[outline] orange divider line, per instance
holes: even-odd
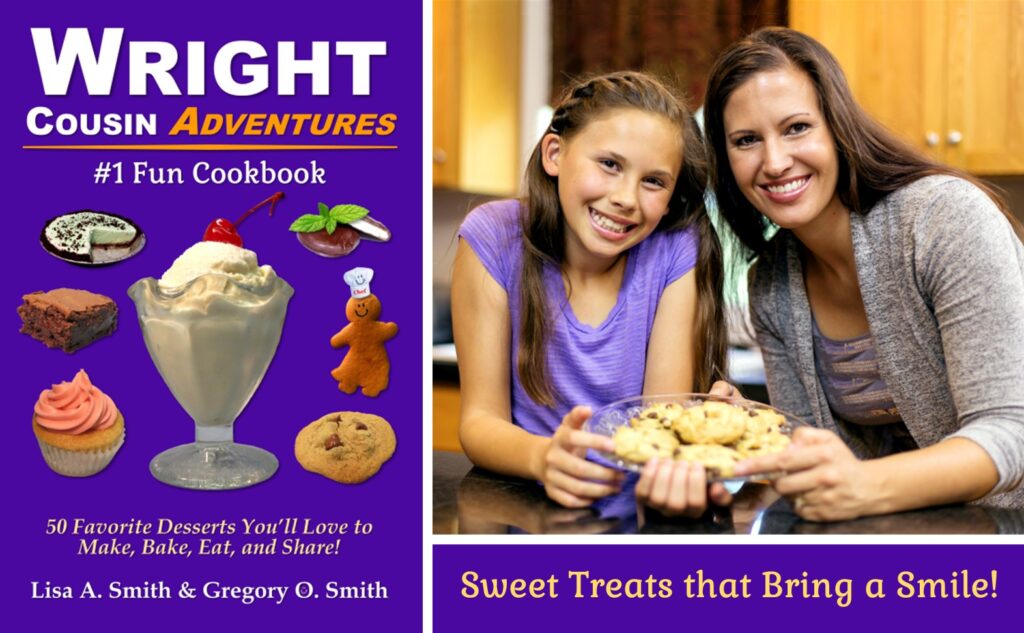
[[[285,145],[227,144],[152,144],[148,145],[23,145],[21,149],[38,150],[143,150],[166,151],[193,151],[197,150],[214,151],[234,151],[257,150],[282,151],[297,150],[391,150],[398,149],[398,145]]]

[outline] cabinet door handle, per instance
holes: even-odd
[[[947,141],[949,145],[955,146],[961,143],[963,136],[961,132],[957,130],[951,130],[947,137]]]
[[[933,147],[937,146],[940,140],[939,134],[934,131],[928,131],[925,136],[925,142],[928,147]]]

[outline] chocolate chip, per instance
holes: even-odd
[[[356,430],[368,430],[368,427],[364,424],[360,422],[357,422],[355,426]]]
[[[337,447],[344,446],[344,445],[340,438],[337,434],[332,434],[326,439],[324,446],[325,450],[330,450]]]

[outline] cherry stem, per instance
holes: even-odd
[[[239,219],[234,222],[234,226],[236,227],[242,223],[246,218],[259,209],[269,203],[270,205],[269,215],[272,216],[276,206],[277,202],[284,198],[284,192],[277,192],[245,212]]]

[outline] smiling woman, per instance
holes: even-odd
[[[818,105],[816,94],[808,75],[787,67],[778,71],[758,74],[736,89],[726,106],[724,117],[727,122],[727,152],[733,177],[745,197],[767,217],[782,228],[795,229],[805,232],[834,216],[843,207],[837,195],[838,159],[835,143]]]
[[[767,28],[732,45],[717,61],[709,78],[705,116],[712,180],[724,217],[757,262],[750,290],[752,320],[762,349],[771,404],[820,426],[796,431],[788,451],[739,464],[737,472],[786,471],[774,484],[805,519],[839,519],[984,498],[991,504],[1024,507],[1024,270],[1023,232],[1000,197],[972,176],[926,159],[868,117],[853,100],[843,74],[833,56],[813,39],[790,29]],[[782,229],[770,241],[765,234],[774,224]]]

